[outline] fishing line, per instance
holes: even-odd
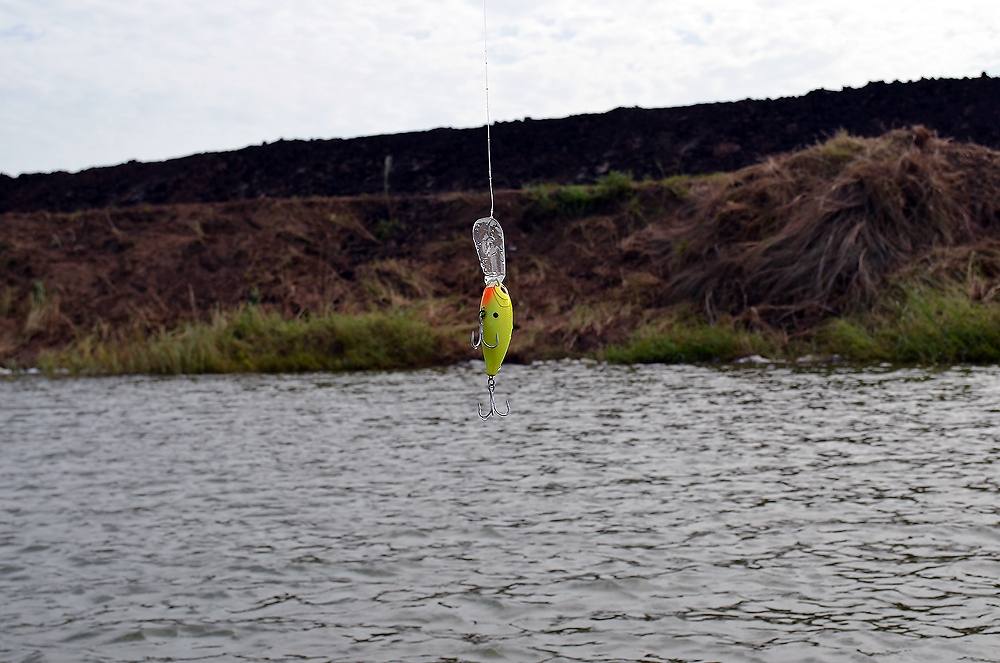
[[[487,0],[483,0],[483,26],[484,60],[485,96],[486,130],[487,140],[488,177],[490,196],[490,218],[493,219],[494,209],[494,196],[492,180],[491,147],[490,127],[491,121],[490,117],[489,98],[488,60],[487,39]]]

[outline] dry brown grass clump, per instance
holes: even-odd
[[[672,299],[699,302],[711,319],[721,311],[791,327],[871,304],[896,270],[932,255],[946,255],[948,247],[1000,240],[1000,153],[980,146],[950,142],[919,126],[868,139],[840,134],[813,148],[773,158],[721,179],[713,191],[694,202],[691,215],[659,237],[658,252],[675,257],[666,263]]]

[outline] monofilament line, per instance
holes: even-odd
[[[485,95],[486,127],[487,141],[488,176],[490,196],[490,217],[492,220],[494,213],[494,196],[492,180],[491,148],[490,127],[491,121],[490,117],[489,100],[488,60],[487,41],[487,1],[483,0],[483,25],[484,59]]]

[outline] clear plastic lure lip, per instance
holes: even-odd
[[[504,233],[499,222],[493,216],[479,219],[473,225],[473,238],[486,284],[494,283],[498,285],[503,282],[506,272]]]

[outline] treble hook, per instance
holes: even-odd
[[[478,405],[478,409],[479,415],[484,421],[494,414],[500,417],[507,417],[510,413],[510,408],[509,401],[505,398],[506,412],[500,412],[496,407],[494,390],[495,392],[495,381],[493,376],[489,376],[488,380],[489,402],[490,408],[488,413],[484,415],[482,405],[480,402]]]
[[[478,332],[478,340],[476,331],[473,331],[471,337],[471,344],[474,349],[478,349],[481,344],[486,346],[488,348],[496,348],[499,344],[499,337],[497,333],[495,345],[491,345],[483,339],[483,326],[486,313],[485,309],[480,309],[480,316]]]

